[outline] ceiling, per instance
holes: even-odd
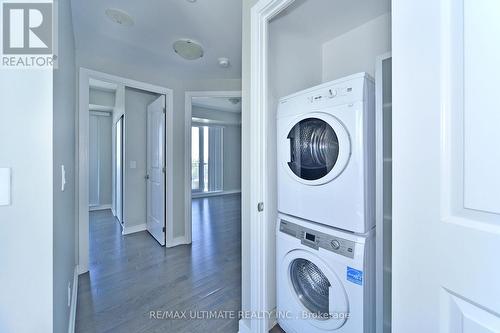
[[[271,29],[277,28],[281,32],[291,35],[297,36],[301,36],[315,42],[325,42],[345,33],[383,14],[390,12],[391,8],[391,0],[297,0],[274,18],[271,23]]]
[[[164,71],[170,76],[186,79],[241,78],[241,30],[242,0],[199,0],[193,3],[186,0],[150,0],[146,1],[128,0],[72,0],[73,20],[77,53],[79,57],[111,59],[121,63],[140,68],[148,67],[158,71]],[[190,39],[201,44],[204,50],[204,56],[197,60],[185,60],[173,52],[172,45],[177,39]],[[112,22],[105,14],[106,8],[116,8],[129,14],[135,23],[129,27]],[[220,56],[230,58],[231,64],[229,68],[219,68],[217,60]]]
[[[192,105],[195,106],[211,109],[230,112],[237,113],[241,113],[241,100],[242,99],[238,98],[238,103],[232,103],[237,100],[232,98],[212,97],[193,97],[192,101]]]

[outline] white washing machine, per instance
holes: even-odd
[[[344,333],[375,333],[375,274],[374,267],[375,242],[372,231],[363,236],[342,232],[335,229],[286,216],[279,215],[277,231],[277,315],[279,325],[288,333],[323,333],[327,332]]]
[[[278,187],[278,212],[357,233],[365,233],[372,229],[375,223],[375,123],[374,82],[366,73],[360,73],[314,87],[283,98],[279,102],[277,115]]]

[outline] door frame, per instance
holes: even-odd
[[[185,130],[184,165],[185,198],[184,196],[185,220],[185,243],[189,245],[192,241],[192,202],[191,179],[191,148],[192,143],[191,137],[192,115],[192,97],[211,97],[226,98],[237,97],[241,98],[242,94],[241,90],[235,90],[233,91],[185,91]]]
[[[268,51],[269,35],[269,23],[273,18],[292,4],[296,0],[260,0],[251,8],[250,25],[250,47],[251,51],[250,60],[250,110],[242,109],[242,116],[249,118],[249,143],[243,147],[243,154],[250,157],[248,166],[244,176],[250,179],[246,204],[249,208],[249,213],[243,210],[242,219],[242,232],[249,230],[249,234],[243,234],[242,238],[249,239],[249,248],[242,247],[242,272],[248,272],[248,276],[242,276],[243,288],[250,288],[250,299],[242,301],[248,304],[251,311],[259,315],[262,320],[240,320],[240,332],[266,333],[275,325],[276,319],[269,308],[270,294],[276,292],[272,288],[275,269],[269,256],[274,256],[274,242],[268,235],[268,224],[277,222],[271,221],[272,215],[265,208],[265,204],[272,194],[268,186],[274,179],[268,179],[266,173],[268,162],[266,155],[267,138],[271,135],[275,135],[275,129],[269,129],[266,117],[269,111],[268,102],[269,89],[268,85],[269,69]],[[259,209],[260,203],[264,204],[264,209]],[[243,289],[243,295],[247,294]]]
[[[166,120],[167,124],[166,129],[167,133],[165,146],[167,150],[166,156],[167,162],[166,188],[167,192],[165,205],[167,210],[166,218],[167,238],[167,245],[172,242],[173,220],[172,208],[173,190],[173,175],[172,171],[173,161],[173,135],[172,131],[173,119],[173,93],[172,89],[143,82],[81,67],[79,68],[78,89],[78,115],[76,148],[77,152],[76,156],[77,174],[78,174],[76,190],[77,200],[78,238],[78,274],[86,273],[89,269],[89,212],[88,208],[89,194],[89,119],[89,80],[94,79],[115,84],[120,87],[129,87],[165,95],[166,107],[167,113]],[[126,192],[125,185],[122,192]]]

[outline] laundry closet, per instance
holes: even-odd
[[[275,133],[267,138],[266,175],[269,196],[266,200],[268,241],[274,246],[272,265],[276,269],[270,278],[271,290],[276,290],[276,295],[269,295],[269,304],[277,306],[277,321],[285,331],[309,332],[330,331],[345,333],[370,332],[390,332],[391,294],[391,111],[391,2],[387,0],[366,1],[328,0],[296,0],[272,19],[268,24],[267,133]],[[284,312],[305,312],[311,315],[296,321],[285,318]],[[300,184],[284,187],[285,182]],[[334,312],[339,314],[339,318],[332,318]],[[290,253],[296,253],[296,257],[290,258]],[[329,209],[333,218],[329,222]]]

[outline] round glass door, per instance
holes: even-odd
[[[300,121],[292,127],[287,137],[290,143],[290,159],[288,165],[293,173],[299,178],[310,181],[317,180],[324,177],[334,168],[339,156],[339,140],[335,131],[326,121],[318,118],[307,118]]]
[[[293,260],[290,266],[290,275],[291,281],[298,298],[307,309],[312,313],[316,315],[320,318],[329,319],[329,294],[331,285],[328,279],[316,265],[310,261],[302,258],[298,258]]]

